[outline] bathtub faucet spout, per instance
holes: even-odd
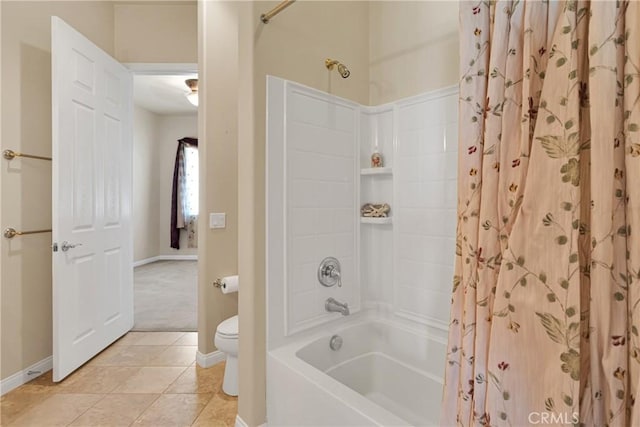
[[[345,316],[350,314],[349,308],[347,303],[341,303],[334,299],[330,297],[325,301],[325,307],[326,311],[331,312],[338,312]]]

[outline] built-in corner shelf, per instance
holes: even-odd
[[[361,169],[361,174],[362,176],[369,175],[392,175],[392,168],[390,167],[379,167],[377,168],[365,168]]]
[[[360,222],[364,224],[376,224],[381,225],[388,224],[392,224],[392,218],[390,217],[360,217]]]

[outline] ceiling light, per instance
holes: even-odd
[[[188,79],[184,82],[189,88],[192,91],[186,95],[187,100],[194,106],[198,106],[198,79]]]

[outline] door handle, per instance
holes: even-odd
[[[81,243],[71,244],[69,242],[65,241],[63,241],[61,245],[61,250],[64,252],[68,251],[70,249],[74,248],[78,246],[82,246],[82,244]]]

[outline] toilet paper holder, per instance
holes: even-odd
[[[223,294],[233,293],[238,292],[239,279],[237,275],[233,275],[235,276],[230,276],[218,278],[213,282],[213,286],[218,289],[220,289]]]

